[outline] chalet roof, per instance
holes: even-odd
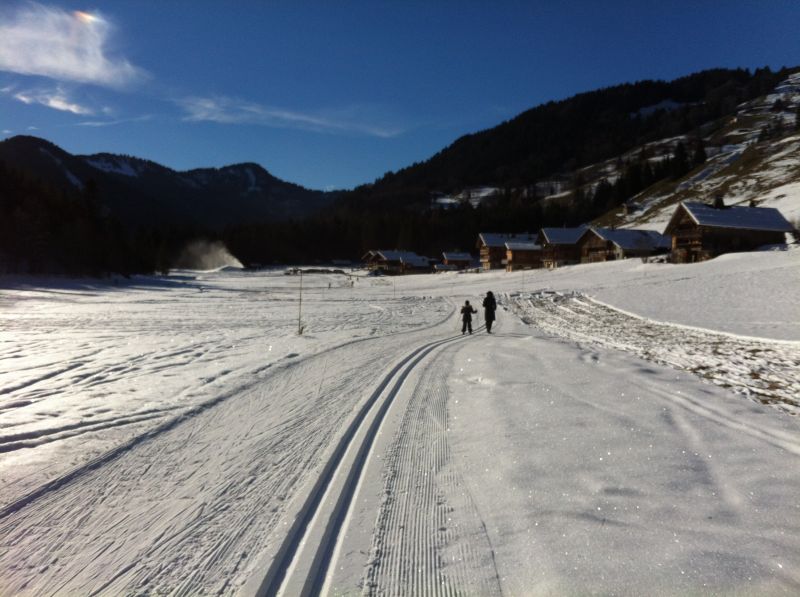
[[[789,232],[793,230],[792,226],[778,210],[773,208],[738,206],[730,206],[722,208],[714,208],[713,206],[697,202],[682,202],[681,205],[689,215],[698,225],[715,228],[722,228],[780,232]],[[672,228],[672,220],[666,229]]]
[[[536,235],[527,233],[479,233],[479,241],[486,246],[498,248],[504,248],[507,241],[516,241],[531,242],[536,240]]]
[[[400,262],[408,262],[408,260],[416,258],[418,259],[421,257],[415,253],[410,251],[390,250],[376,250],[375,254],[387,261]]]
[[[505,243],[506,249],[514,251],[537,251],[541,250],[541,245],[534,242],[510,241]]]
[[[602,239],[613,243],[623,250],[646,250],[669,249],[671,246],[671,241],[669,237],[652,230],[596,228],[591,229]]]
[[[400,259],[403,264],[408,265],[413,267],[426,268],[430,267],[430,259],[426,257],[418,255],[412,252],[404,252]]]
[[[472,261],[472,257],[469,253],[463,252],[443,252],[443,257],[445,260],[460,261]]]
[[[586,230],[585,226],[570,228],[542,228],[540,237],[544,240],[543,244],[564,245],[572,245],[577,243]]]
[[[361,257],[362,262],[363,261],[367,261],[373,258],[377,253],[375,250],[370,250]]]

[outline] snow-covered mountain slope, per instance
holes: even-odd
[[[799,481],[790,475],[799,457],[800,335],[796,297],[800,289],[800,261],[792,250],[733,255],[694,265],[647,264],[634,260],[533,272],[423,275],[390,279],[309,274],[301,278],[273,272],[188,272],[107,284],[3,278],[0,307],[0,594],[258,593],[477,593],[482,594],[655,592],[790,593],[800,580],[788,554],[800,553]],[[497,327],[491,337],[475,322],[476,334],[462,337],[456,311],[466,298],[477,304],[489,288],[501,299]]]
[[[711,201],[717,193],[722,195],[726,205],[746,205],[752,202],[758,206],[778,208],[791,222],[800,222],[800,123],[796,120],[800,107],[800,72],[788,78],[766,97],[739,106],[738,115],[705,139],[710,155],[708,161],[691,172],[683,180],[649,189],[633,199],[642,209],[628,213],[619,210],[602,219],[606,222],[621,226],[647,228],[663,231],[679,201],[690,200]]]

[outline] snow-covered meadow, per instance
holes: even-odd
[[[531,272],[426,275],[391,278],[313,273],[301,277],[273,271],[177,272],[170,276],[101,282],[3,278],[0,289],[0,594],[263,593],[281,592],[478,594],[693,593],[790,594],[800,590],[800,302],[800,254],[791,250],[725,256],[703,264],[675,265],[628,261]],[[455,312],[466,298],[476,303],[491,288],[501,301],[497,333],[462,336]]]

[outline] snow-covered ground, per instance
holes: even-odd
[[[695,265],[646,264],[636,260],[535,272],[425,275],[396,278],[311,274],[299,278],[279,271],[192,273],[105,283],[0,278],[0,594],[260,594],[312,592],[382,594],[796,594],[800,589],[800,309],[800,252],[792,250],[734,255]],[[489,288],[501,301],[496,333],[462,336],[455,312],[466,298],[477,304]]]

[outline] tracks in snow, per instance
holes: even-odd
[[[647,360],[691,372],[717,385],[729,388],[757,402],[770,405],[790,414],[800,414],[800,343],[796,342],[751,338],[655,321],[625,313],[576,293],[539,292],[512,296],[511,306],[525,322],[535,325],[546,332],[583,343],[611,348],[635,354]]]
[[[502,596],[494,554],[485,523],[451,448],[449,434],[449,401],[448,377],[453,373],[453,351],[445,350],[421,372],[383,461],[383,494],[375,525],[369,561],[363,580],[362,595],[414,595],[445,596],[466,594]]]
[[[409,375],[426,356],[437,349],[461,340],[463,336],[454,336],[427,343],[413,350],[385,375],[374,391],[361,407],[341,437],[280,546],[274,553],[265,576],[258,586],[251,587],[256,595],[294,594],[313,595],[322,592],[334,561],[337,544],[345,527],[349,511],[372,446],[387,411]]]
[[[365,399],[365,391],[376,386],[373,372],[387,368],[386,340],[358,340],[273,369],[271,374],[205,404],[16,500],[0,511],[0,593],[60,591],[77,594],[173,593],[178,594],[230,594],[241,592],[248,579],[263,576],[266,566],[255,566],[287,534],[282,522],[298,510],[293,506],[317,480],[322,463]],[[428,343],[404,359],[399,368],[439,343]],[[329,359],[339,363],[335,372],[325,366]],[[387,376],[384,388],[394,380]]]

